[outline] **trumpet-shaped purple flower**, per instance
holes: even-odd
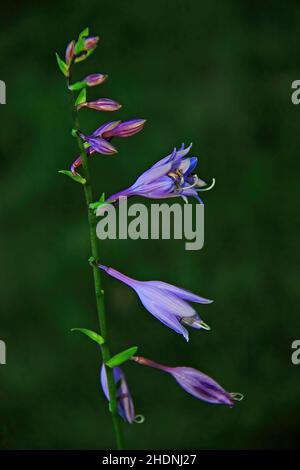
[[[133,401],[131,396],[125,376],[123,372],[120,367],[114,367],[113,370],[114,381],[115,381],[117,388],[118,410],[119,415],[126,421],[130,423],[134,422],[135,418],[135,414]],[[109,396],[106,371],[103,363],[100,374],[100,378],[102,389],[107,400],[109,400]]]
[[[205,374],[191,367],[171,367],[160,364],[146,358],[137,356],[130,358],[137,363],[159,369],[172,375],[177,382],[185,391],[201,400],[209,403],[226,405],[230,407],[234,407],[234,401],[240,401],[243,399],[243,395],[239,393],[229,393],[214,380]]]
[[[110,267],[99,265],[98,267],[104,270],[111,276],[123,282],[135,290],[145,308],[155,317],[167,326],[183,336],[188,341],[189,337],[188,332],[183,325],[189,326],[193,328],[210,330],[210,327],[202,321],[198,314],[188,302],[192,302],[204,304],[212,303],[213,301],[199,296],[191,292],[186,290],[161,281],[139,281],[131,278]]]
[[[81,108],[85,107],[99,111],[113,112],[121,108],[122,105],[115,101],[107,98],[100,98],[94,101],[81,103],[77,107],[77,109],[81,109]]]
[[[117,151],[110,141],[113,137],[130,137],[142,130],[146,121],[143,119],[133,119],[135,120],[121,121],[114,121],[103,124],[98,128],[89,136],[80,135],[90,146],[85,150],[89,156],[96,152],[109,155],[116,153]],[[82,160],[81,156],[78,156],[71,166],[71,170],[73,174],[76,174],[76,169],[82,164]]]
[[[191,145],[185,148],[183,143],[179,151],[175,148],[171,154],[159,161],[139,177],[133,185],[126,189],[110,196],[107,200],[111,202],[117,201],[121,197],[129,197],[134,195],[157,199],[181,196],[185,199],[189,196],[194,196],[201,204],[202,202],[197,192],[210,189],[214,183],[209,187],[205,188],[206,184],[203,180],[199,179],[197,175],[193,173],[198,162],[197,157],[186,157],[190,150]]]

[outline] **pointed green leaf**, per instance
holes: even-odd
[[[60,170],[59,173],[67,175],[69,177],[76,182],[81,184],[85,184],[86,183],[86,179],[81,176],[82,175],[77,174],[73,174],[71,171],[67,170]]]
[[[81,39],[86,37],[89,36],[89,27],[86,27],[79,35],[78,39]]]
[[[56,57],[58,65],[61,71],[65,77],[68,77],[69,73],[69,68],[67,64],[61,59],[57,53],[56,52]]]
[[[86,102],[86,88],[83,88],[80,92],[76,100],[75,104],[76,106],[81,104],[85,102]]]
[[[68,87],[69,89],[69,90],[73,91],[77,91],[82,89],[83,88],[87,86],[86,82],[82,81],[79,81],[73,84]]]
[[[104,339],[102,336],[95,332],[91,330],[83,328],[74,328],[70,330],[72,331],[70,332],[77,331],[78,331],[82,333],[100,345],[104,344]]]
[[[138,349],[139,348],[135,346],[121,352],[117,354],[111,358],[106,362],[106,365],[111,368],[118,366],[123,363],[130,359],[137,351]]]

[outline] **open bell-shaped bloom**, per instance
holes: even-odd
[[[212,185],[208,188],[206,183],[193,173],[197,165],[198,161],[197,157],[187,157],[192,144],[186,148],[183,143],[181,147],[178,151],[175,147],[173,152],[159,161],[141,175],[132,186],[110,196],[106,201],[115,202],[121,197],[140,196],[148,198],[158,199],[181,196],[185,199],[189,196],[195,197],[201,204],[202,202],[197,191],[209,190],[214,184],[214,179]]]
[[[89,157],[96,152],[102,154],[111,155],[117,152],[114,146],[110,142],[113,137],[130,137],[141,131],[145,124],[146,120],[142,119],[133,119],[135,120],[121,121],[114,121],[103,124],[99,127],[89,136],[80,135],[89,145],[86,151]],[[72,173],[75,174],[78,167],[82,164],[82,160],[81,156],[78,156],[71,166]]]
[[[232,393],[228,392],[222,387],[212,378],[196,369],[189,367],[174,367],[166,366],[140,356],[133,356],[131,359],[137,363],[159,369],[172,375],[177,382],[186,392],[203,401],[214,404],[226,405],[230,407],[234,407],[234,401],[240,401],[243,399],[243,395],[239,393]]]
[[[98,267],[102,269],[111,276],[123,282],[135,290],[145,308],[155,317],[165,325],[183,336],[188,341],[189,337],[188,332],[184,326],[185,325],[198,329],[203,329],[210,330],[209,326],[203,322],[196,311],[188,302],[193,302],[203,304],[208,304],[214,301],[199,296],[189,291],[161,281],[139,281],[131,278],[110,267],[99,265]]]
[[[134,422],[135,418],[135,414],[133,401],[131,396],[125,376],[121,368],[119,367],[113,367],[113,375],[115,383],[117,387],[118,411],[119,415],[126,421],[130,423]],[[102,389],[107,400],[109,400],[109,396],[107,378],[106,371],[103,363],[100,374],[100,378]]]

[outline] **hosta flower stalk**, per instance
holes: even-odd
[[[198,192],[210,190],[214,183],[214,179],[210,186],[195,173],[199,158],[188,154],[192,146],[176,148],[168,155],[161,159],[140,175],[131,186],[108,197],[106,202],[104,192],[99,201],[95,201],[90,172],[90,156],[97,154],[108,156],[118,153],[114,138],[125,138],[133,136],[143,130],[146,120],[139,118],[121,121],[117,119],[102,123],[92,132],[86,132],[79,123],[79,113],[84,108],[104,112],[117,112],[121,106],[118,101],[108,98],[100,98],[89,102],[87,95],[90,87],[101,85],[106,81],[108,75],[101,73],[93,73],[78,81],[72,82],[73,66],[89,57],[97,46],[99,40],[98,36],[91,36],[88,27],[80,33],[77,41],[71,40],[66,48],[64,60],[56,53],[58,67],[66,79],[67,89],[71,99],[73,122],[72,136],[76,138],[80,153],[73,162],[69,170],[61,170],[60,173],[65,174],[82,186],[84,192],[89,230],[91,253],[89,260],[93,275],[96,307],[100,331],[96,332],[85,328],[75,328],[100,346],[102,365],[100,373],[100,383],[105,396],[108,401],[115,435],[117,448],[121,450],[124,446],[121,425],[122,420],[127,423],[142,422],[143,418],[135,416],[134,405],[123,369],[123,364],[130,359],[137,363],[159,369],[171,375],[186,392],[203,401],[232,407],[235,401],[242,398],[241,394],[228,392],[212,378],[196,369],[189,367],[170,367],[136,355],[138,347],[132,346],[112,356],[110,348],[101,275],[101,271],[124,283],[135,291],[146,310],[167,327],[189,340],[188,327],[200,330],[211,330],[191,304],[206,305],[213,301],[187,290],[159,280],[141,281],[128,276],[113,268],[102,264],[96,232],[97,219],[94,210],[99,204],[116,203],[122,197],[141,196],[147,198],[161,199],[181,197],[186,201],[189,196],[194,197],[202,204]]]

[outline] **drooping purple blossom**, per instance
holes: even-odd
[[[172,375],[177,382],[186,392],[203,401],[213,404],[218,404],[225,405],[230,407],[234,407],[234,401],[240,401],[243,399],[243,395],[239,393],[232,393],[228,392],[222,387],[212,378],[196,369],[189,367],[174,367],[166,366],[140,356],[133,356],[131,359],[137,363],[159,369]]]
[[[121,197],[140,196],[148,198],[158,199],[181,196],[185,199],[189,196],[195,197],[201,204],[202,202],[197,191],[209,190],[213,185],[207,187],[206,183],[193,173],[197,165],[198,161],[197,157],[186,157],[190,150],[192,144],[185,148],[184,143],[179,150],[175,148],[171,154],[159,161],[141,175],[132,186],[110,196],[106,201],[115,202]]]
[[[142,130],[145,124],[146,120],[142,119],[133,119],[135,120],[121,121],[114,121],[103,124],[99,127],[89,136],[85,136],[81,134],[82,138],[87,142],[90,143],[89,140],[94,139],[99,139],[100,141],[91,140],[94,145],[90,144],[86,151],[89,157],[96,152],[103,154],[112,154],[118,151],[108,142],[114,137],[130,137]],[[74,175],[78,167],[82,164],[82,160],[81,156],[78,156],[71,166],[71,170]]]
[[[119,415],[126,421],[130,423],[134,422],[135,418],[135,414],[133,401],[131,396],[125,376],[121,368],[119,367],[113,367],[113,375],[115,383],[117,387],[118,411]],[[100,378],[102,389],[107,400],[109,400],[109,396],[107,378],[106,371],[103,363],[100,374]]]
[[[93,73],[95,74],[91,74],[86,77],[85,76],[84,82],[90,87],[99,85],[103,83],[108,77],[108,75],[99,73]]]
[[[196,311],[188,302],[193,302],[203,304],[209,304],[214,301],[199,296],[189,291],[161,281],[139,281],[131,278],[110,267],[102,265],[97,266],[111,276],[123,282],[135,290],[145,308],[155,317],[165,325],[183,336],[188,342],[189,338],[188,332],[183,325],[189,326],[193,328],[210,330],[209,326],[203,322]]]
[[[112,112],[117,110],[121,108],[122,105],[117,102],[114,100],[106,98],[100,98],[96,100],[89,102],[85,102],[78,105],[77,108],[78,110],[84,107],[100,111]]]

